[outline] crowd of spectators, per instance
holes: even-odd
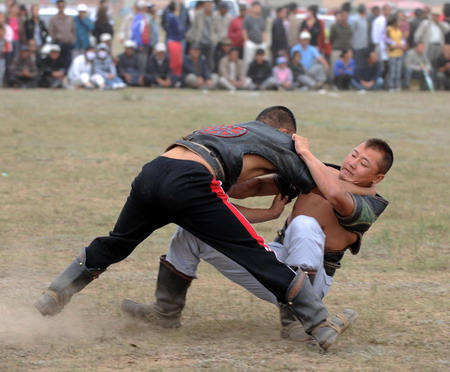
[[[29,7],[8,0],[5,13],[0,12],[0,86],[20,88],[58,88],[119,89],[128,86],[175,88],[242,90],[321,90],[325,89],[366,91],[386,89],[392,92],[410,89],[412,81],[417,81],[417,87],[422,90],[450,90],[450,4],[445,4],[442,10],[434,8],[416,9],[411,20],[401,11],[394,11],[390,5],[368,9],[363,4],[352,10],[350,3],[345,3],[333,13],[335,21],[329,28],[319,16],[318,6],[310,5],[303,17],[295,2],[278,8],[271,15],[258,1],[248,5],[240,4],[238,16],[232,17],[226,1],[197,1],[193,10],[186,9],[182,0],[171,1],[162,12],[158,12],[152,3],[142,0],[137,1],[132,12],[122,20],[119,32],[115,33],[108,0],[100,0],[95,18],[90,16],[88,7],[82,3],[77,5],[77,15],[73,17],[65,13],[66,4],[64,0],[56,0],[57,13],[46,24],[40,17],[38,4]],[[120,42],[120,53],[113,53],[114,39]]]

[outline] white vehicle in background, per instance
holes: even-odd
[[[237,0],[221,0],[221,3],[224,3],[228,5],[229,13],[233,18],[239,15],[239,4]],[[195,6],[198,0],[185,0],[184,4],[188,11],[192,22],[194,15]],[[217,3],[215,3],[215,9],[217,9]]]

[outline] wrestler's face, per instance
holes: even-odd
[[[373,184],[379,183],[385,176],[379,172],[379,165],[381,162],[383,156],[380,152],[365,146],[365,143],[362,143],[354,149],[344,160],[339,175],[339,179],[364,187],[367,187]]]

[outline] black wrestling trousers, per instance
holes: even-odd
[[[286,294],[289,285],[295,276],[294,271],[278,260],[273,252],[269,250],[250,224],[229,201],[221,186],[221,182],[216,180],[203,165],[192,161],[172,159],[161,156],[143,166],[141,173],[133,181],[131,191],[113,230],[108,236],[95,238],[86,250],[86,267],[106,269],[110,265],[124,259],[144,240],[155,230],[169,223],[174,223],[182,227],[200,239],[242,266],[247,270],[282,302],[285,302]]]

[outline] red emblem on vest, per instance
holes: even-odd
[[[239,126],[229,125],[227,126],[222,125],[218,126],[214,126],[208,127],[197,132],[201,134],[212,135],[219,137],[223,137],[227,138],[234,137],[238,137],[243,135],[247,133],[247,129]]]

